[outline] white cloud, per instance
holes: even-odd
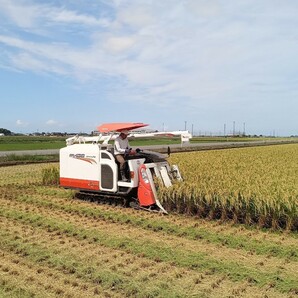
[[[221,9],[220,2],[217,0],[186,0],[185,2],[185,6],[189,12],[196,15],[200,17],[215,17],[220,15]]]
[[[281,2],[275,1],[246,1],[242,2],[228,1],[223,5],[217,0],[151,1],[132,0],[128,1],[103,1],[110,9],[103,12],[99,9],[94,12],[79,11],[72,6],[56,6],[35,1],[16,1],[0,0],[0,14],[4,14],[17,26],[29,29],[30,34],[20,34],[21,29],[14,30],[13,24],[5,31],[0,31],[0,46],[5,48],[0,57],[0,64],[7,68],[13,67],[17,70],[54,74],[87,83],[96,82],[91,86],[97,85],[95,93],[105,88],[108,100],[144,101],[153,105],[171,106],[183,100],[183,107],[223,107],[225,103],[256,103],[259,99],[255,94],[260,90],[277,98],[276,91],[272,86],[282,86],[286,96],[296,88],[292,82],[291,91],[287,81],[295,76],[298,65],[296,54],[298,49],[296,32],[298,5],[288,1]],[[49,32],[43,39],[34,34],[39,28]]]
[[[144,3],[131,3],[131,5],[129,5],[118,11],[117,20],[119,22],[125,25],[127,25],[138,28],[142,28],[145,26],[149,26],[153,24],[156,20],[155,16],[155,12],[152,7],[144,5]]]
[[[51,22],[72,23],[76,23],[88,26],[107,26],[109,23],[107,19],[98,19],[92,16],[84,15],[85,14],[80,14],[74,11],[70,11],[65,9],[57,9],[49,7],[47,7],[48,13],[48,18]]]
[[[105,41],[104,46],[105,50],[109,52],[110,51],[113,53],[119,53],[126,50],[130,49],[135,43],[136,42],[134,38],[135,37],[128,37],[122,36],[124,37],[110,37]]]
[[[98,18],[61,7],[55,7],[49,4],[40,4],[33,1],[20,0],[16,1],[4,0],[0,0],[0,13],[7,17],[18,26],[22,28],[33,28],[41,26],[47,27],[52,26],[56,26],[60,24],[78,24],[86,26],[108,26],[110,22],[107,18]],[[37,30],[40,28],[36,28]]]
[[[16,125],[20,127],[24,127],[28,126],[28,123],[22,120],[17,120],[16,123]]]
[[[46,124],[46,125],[53,126],[60,124],[55,120],[51,119],[47,121]]]
[[[30,4],[30,3],[23,1],[19,1],[1,0],[0,2],[1,14],[4,14],[12,20],[18,26],[27,28],[33,26],[35,22],[36,16],[40,15],[40,6],[36,5],[36,6]]]
[[[94,43],[78,47],[70,43],[48,42],[39,42],[28,39],[18,38],[2,35],[0,41],[20,52],[13,51],[9,56],[11,62],[15,67],[28,70],[78,76],[85,79],[96,78],[107,75],[117,77],[122,76],[130,84],[146,88],[154,88],[163,86],[171,81],[176,83],[177,91],[189,95],[193,90],[194,96],[199,92],[200,81],[208,85],[225,84],[228,78],[228,73],[234,72],[239,65],[255,58],[261,51],[262,44],[253,44],[267,36],[271,38],[266,40],[268,49],[274,40],[273,32],[274,28],[259,28],[257,23],[249,24],[226,21],[217,1],[201,1],[187,0],[185,4],[186,9],[177,10],[177,6],[167,5],[173,1],[162,4],[148,5],[132,3],[125,5],[120,5],[116,12],[115,27],[110,28],[109,34],[98,34],[98,38],[93,39]],[[69,10],[41,5],[31,4],[30,8],[34,7],[37,15],[33,16],[28,11],[27,16],[33,20],[30,24],[34,25],[34,18],[39,18],[46,22],[50,19],[57,22],[73,23],[78,22],[91,25],[97,23],[96,18]],[[210,16],[217,15],[218,21],[200,26],[201,19],[191,17],[197,10],[204,15]],[[25,16],[28,8],[22,1],[15,5],[17,13],[22,7]],[[246,68],[240,67],[241,73]]]
[[[62,75],[66,75],[68,73],[61,66],[57,65],[39,57],[39,58],[29,53],[21,53],[13,56],[11,56],[11,62],[20,69],[23,70],[27,70],[34,71],[38,73],[53,73]]]

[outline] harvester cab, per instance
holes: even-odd
[[[120,131],[125,129],[130,131],[129,137],[153,137],[152,133],[148,134],[134,133],[131,130],[148,125],[141,123],[108,123],[98,127],[100,134],[95,137],[84,137],[78,136],[72,137],[66,140],[67,147],[60,149],[60,186],[66,188],[77,190],[81,195],[111,201],[111,200],[122,201],[126,205],[131,205],[137,208],[167,213],[160,202],[157,195],[157,183],[161,183],[166,187],[170,187],[175,180],[183,180],[177,165],[170,166],[166,159],[165,155],[150,151],[142,150],[137,150],[136,154],[126,156],[127,165],[126,169],[127,181],[122,181],[119,174],[119,166],[114,155],[113,145],[108,142],[116,138]],[[187,133],[191,136],[188,132],[183,132],[184,136]]]

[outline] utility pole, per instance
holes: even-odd
[[[186,132],[187,122],[187,121],[183,121],[185,122],[185,129],[184,129]]]
[[[233,136],[235,136],[235,121],[233,121]]]
[[[193,135],[193,129],[194,125],[192,123],[192,137]]]
[[[245,130],[245,121],[243,124],[243,135],[244,137],[246,133]]]

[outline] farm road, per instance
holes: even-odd
[[[262,141],[230,142],[220,142],[198,143],[182,144],[161,145],[139,146],[140,149],[145,150],[150,150],[165,153],[167,152],[167,148],[170,147],[172,152],[179,152],[194,151],[207,150],[218,149],[235,148],[248,147],[269,145],[286,144],[293,143],[297,143],[297,140],[289,141],[268,141],[260,140]],[[59,154],[59,149],[44,149],[42,150],[30,150],[8,151],[0,151],[0,157],[11,155],[52,155]]]

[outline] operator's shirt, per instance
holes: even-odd
[[[123,139],[119,136],[115,139],[114,146],[114,153],[115,155],[119,155],[119,154],[123,155],[125,154],[125,150],[129,148],[129,143],[127,138]]]

